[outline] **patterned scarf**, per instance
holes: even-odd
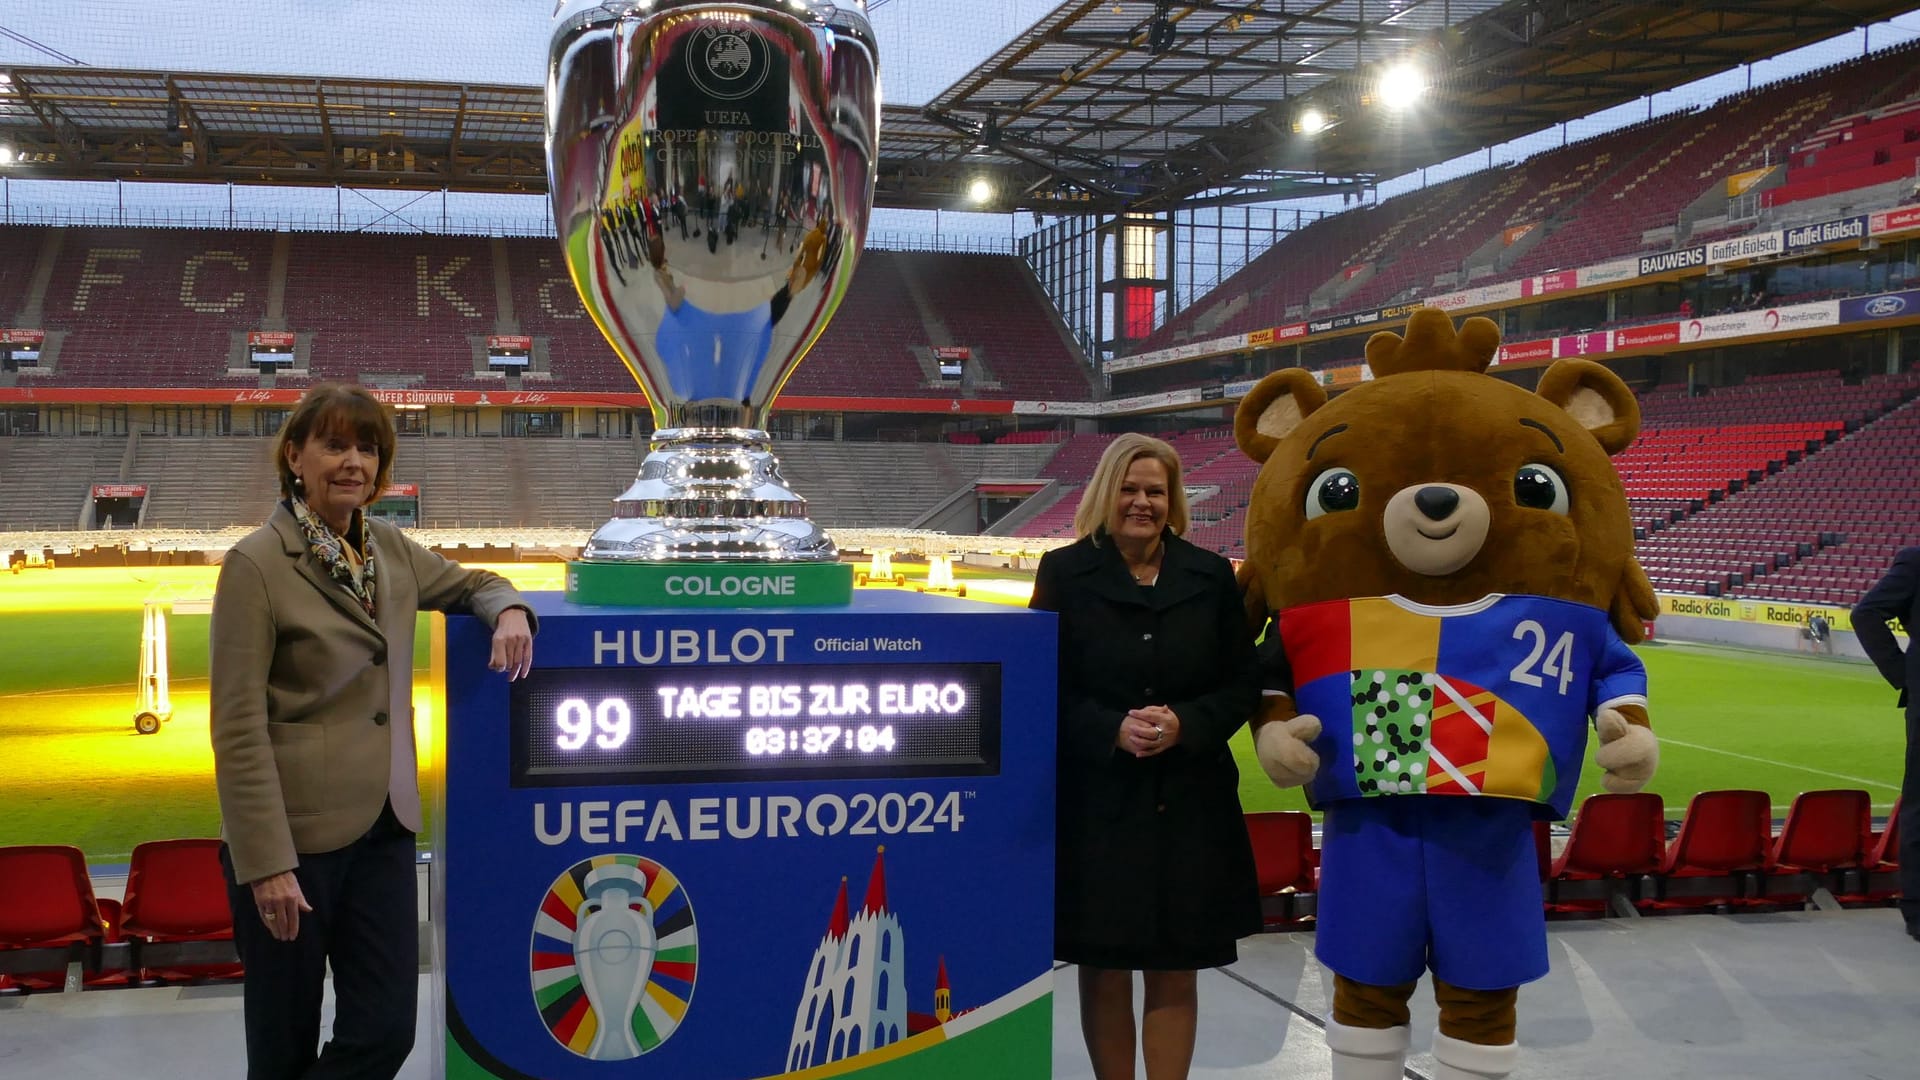
[[[330,527],[307,507],[304,500],[297,497],[289,500],[289,504],[305,535],[310,550],[331,577],[351,592],[371,618],[375,616],[375,602],[376,568],[371,534],[363,518],[360,522],[362,541],[358,571],[346,551],[346,540],[332,531]],[[355,510],[357,518],[363,512]]]

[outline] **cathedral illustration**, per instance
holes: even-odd
[[[944,957],[940,958],[932,1013],[909,1012],[905,979],[905,945],[899,918],[888,906],[883,846],[876,855],[864,899],[857,911],[850,911],[846,878],[842,879],[828,928],[813,954],[796,1011],[786,1065],[788,1071],[797,1071],[850,1057],[888,1045],[948,1021],[954,1015]]]

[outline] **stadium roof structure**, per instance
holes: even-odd
[[[1686,4],[1561,0],[1239,0],[1223,3],[1160,0],[1068,0],[924,107],[885,107],[877,203],[889,207],[1089,212],[1154,211],[1211,203],[1250,202],[1347,191],[1878,21],[1914,5],[1880,0],[1717,0]],[[4,174],[32,178],[136,179],[541,193],[546,189],[540,86],[17,66],[0,68],[0,136],[15,154]],[[1429,88],[1414,108],[1392,111],[1378,101],[1377,80],[1389,65],[1416,61]],[[997,194],[987,207],[967,204],[969,187],[985,177]],[[1305,131],[1301,118],[1318,111],[1325,128]]]

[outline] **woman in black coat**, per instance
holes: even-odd
[[[1060,614],[1056,958],[1078,965],[1082,1026],[1097,1080],[1132,1077],[1135,1046],[1131,972],[1144,971],[1145,995],[1141,1039],[1149,1080],[1185,1078],[1195,1042],[1197,969],[1234,963],[1237,939],[1260,930],[1261,921],[1252,853],[1237,794],[1238,773],[1226,741],[1254,713],[1260,693],[1253,648],[1230,563],[1179,538],[1188,520],[1178,455],[1166,442],[1126,433],[1107,447],[1074,518],[1080,541],[1042,557],[1030,606]]]

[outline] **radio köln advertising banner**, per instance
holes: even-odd
[[[1781,255],[1790,246],[1786,236],[1779,229],[1770,232],[1747,235],[1707,244],[1707,263],[1715,264]]]
[[[1838,243],[1858,242],[1868,235],[1868,218],[1862,214],[1843,219],[1825,222],[1787,230],[1785,236],[1787,252],[1796,252]]]

